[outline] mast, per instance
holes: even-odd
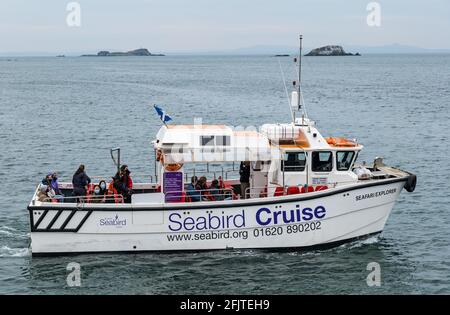
[[[302,35],[300,35],[300,44],[299,53],[299,57],[298,68],[299,66],[298,73],[298,81],[297,85],[298,91],[298,102],[297,104],[299,112],[302,108],[301,97],[301,76],[302,58]]]

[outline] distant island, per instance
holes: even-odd
[[[290,55],[288,54],[278,54],[274,55],[274,57],[290,57]]]
[[[95,56],[96,57],[100,57],[121,56],[166,56],[163,54],[153,54],[148,51],[148,49],[142,48],[140,49],[133,50],[126,52],[119,52],[99,51],[96,55],[92,54],[82,55],[84,57],[86,56],[91,57]]]
[[[307,56],[360,56],[359,52],[355,54],[345,52],[342,46],[332,45],[327,45],[329,46],[325,46],[311,50],[308,54],[304,55]]]

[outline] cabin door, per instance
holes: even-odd
[[[258,161],[256,162],[251,162],[250,181],[250,198],[257,198],[264,194],[267,188],[268,170],[267,172],[268,166],[262,161]]]

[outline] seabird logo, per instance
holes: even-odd
[[[120,220],[118,214],[116,214],[114,218],[106,218],[100,219],[99,224],[100,222],[100,226],[118,226],[116,227],[126,226],[126,219]]]

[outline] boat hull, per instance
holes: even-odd
[[[98,252],[186,251],[230,249],[259,249],[307,248],[337,244],[354,239],[381,232],[398,197],[406,180],[388,180],[371,185],[361,185],[343,189],[331,189],[327,191],[281,197],[255,199],[241,202],[229,201],[209,203],[167,204],[163,209],[141,205],[86,205],[77,209],[61,204],[55,204],[50,207],[29,207],[31,224],[31,246],[33,255],[41,255]]]

